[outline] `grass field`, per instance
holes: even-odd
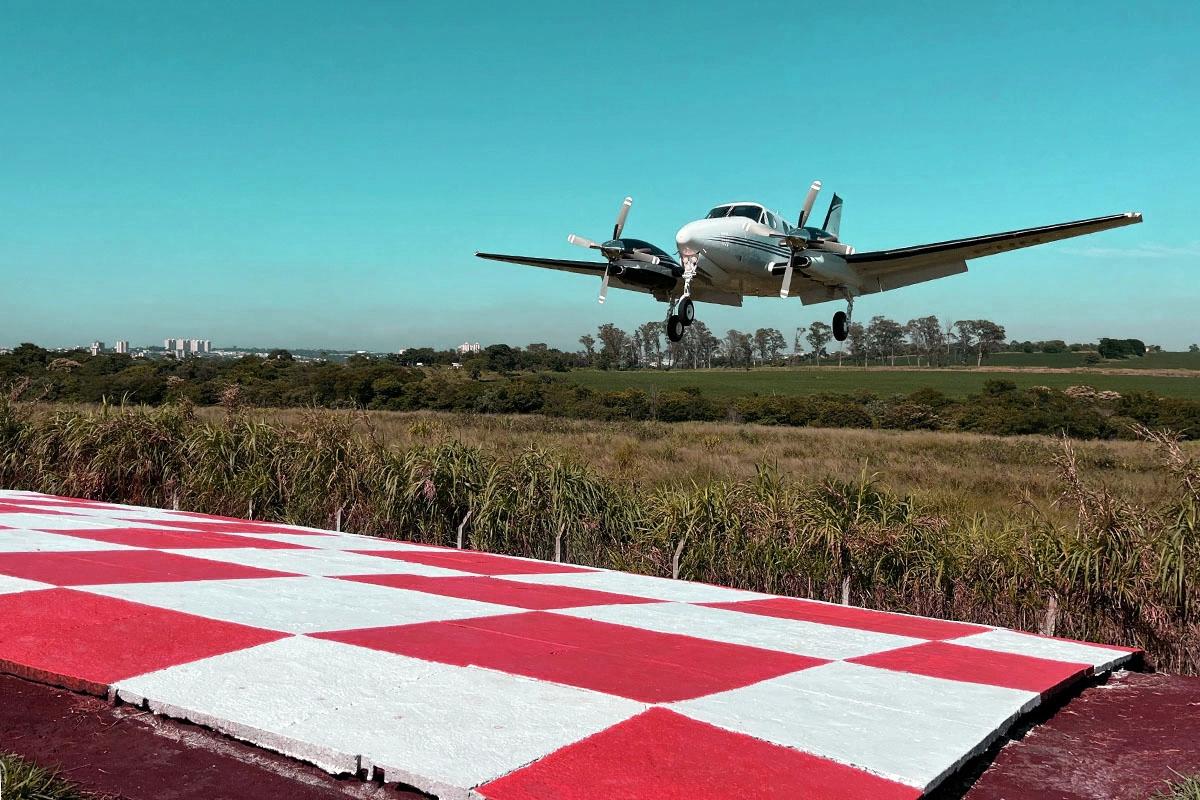
[[[1076,368],[1087,367],[1085,359],[1088,354],[1080,352],[1046,353],[1003,352],[990,355],[987,363],[992,366],[1019,367]],[[1200,353],[1182,352],[1163,352],[1161,353],[1149,353],[1145,357],[1105,361],[1093,367],[1097,369],[1148,369],[1152,370],[1175,369],[1200,370]]]
[[[848,393],[864,390],[880,395],[905,394],[926,387],[936,389],[954,398],[979,392],[987,380],[999,378],[1012,381],[1020,388],[1043,386],[1060,389],[1076,385],[1088,385],[1101,390],[1112,390],[1125,394],[1137,391],[1150,391],[1166,396],[1200,399],[1200,371],[1194,376],[1115,373],[1098,371],[1076,372],[1011,369],[1006,370],[946,369],[903,369],[826,366],[816,367],[690,370],[646,370],[624,371],[578,370],[567,373],[566,379],[597,390],[620,390],[636,388],[647,392],[695,387],[712,398],[728,398],[746,395]]]
[[[718,480],[744,480],[753,477],[759,465],[772,465],[796,481],[853,480],[866,472],[897,491],[917,497],[938,511],[968,517],[980,513],[1006,515],[1029,503],[1057,517],[1055,502],[1063,488],[1052,462],[1061,445],[1050,437],[999,437],[960,433],[801,428],[722,423],[605,422],[524,415],[485,415],[373,411],[368,415],[381,440],[398,449],[453,439],[498,454],[511,454],[535,447],[568,455],[573,461],[599,473],[648,490],[663,486],[686,486]],[[1152,503],[1167,500],[1173,489],[1160,470],[1153,446],[1138,441],[1076,442],[1080,466],[1085,477],[1097,479],[1119,492]],[[305,412],[296,409],[255,412],[265,421],[302,426]],[[223,414],[217,408],[199,409],[201,418],[217,421]],[[1200,443],[1186,443],[1184,448],[1200,457]]]

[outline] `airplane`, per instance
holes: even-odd
[[[477,252],[480,258],[596,276],[601,279],[599,302],[604,304],[609,286],[650,294],[668,304],[666,331],[669,341],[678,343],[695,319],[695,301],[741,307],[744,297],[797,296],[804,305],[843,300],[848,308],[833,315],[832,332],[837,342],[847,339],[855,298],[965,272],[968,260],[1141,222],[1142,214],[1130,212],[1058,224],[900,248],[860,252],[838,239],[844,200],[834,193],[821,227],[808,225],[822,183],[814,180],[806,196],[796,225],[757,202],[727,202],[712,208],[704,218],[685,224],[676,235],[678,259],[644,240],[622,236],[633,198],[626,197],[618,212],[611,238],[601,243],[571,233],[568,243],[598,251],[604,262],[566,260]]]

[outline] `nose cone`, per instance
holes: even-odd
[[[709,232],[708,220],[701,220],[686,224],[677,232],[676,241],[679,252],[683,255],[697,255],[706,245],[707,236]]]

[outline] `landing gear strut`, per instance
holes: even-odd
[[[678,342],[682,340],[686,327],[690,326],[695,320],[695,306],[690,296],[690,288],[691,282],[696,273],[698,265],[698,259],[695,255],[683,258],[684,274],[684,281],[683,294],[679,301],[676,309],[676,301],[672,298],[670,302],[666,324],[666,331],[669,342]]]
[[[832,323],[833,333],[835,340],[841,342],[847,340],[851,320],[851,316],[853,309],[853,297],[847,296],[847,302],[848,306],[847,311],[840,311],[834,314]]]

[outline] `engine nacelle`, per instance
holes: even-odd
[[[807,277],[828,286],[841,286],[858,287],[858,277],[841,256],[825,253],[807,255],[810,264],[801,272]]]

